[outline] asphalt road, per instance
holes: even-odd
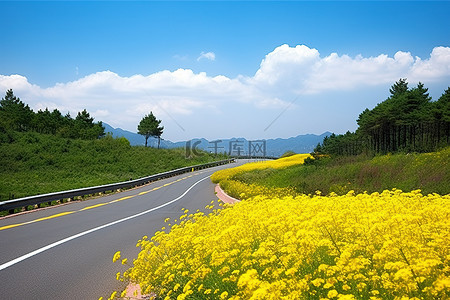
[[[221,166],[181,175],[158,181],[145,186],[116,194],[36,211],[0,220],[0,299],[97,299],[102,296],[107,299],[112,291],[124,289],[123,283],[116,281],[115,274],[128,269],[119,262],[113,263],[112,258],[115,252],[120,250],[123,258],[127,257],[130,261],[137,256],[139,250],[136,246],[137,241],[145,235],[150,237],[165,225],[164,219],[168,217],[174,219],[182,215],[182,207],[194,212],[198,209],[204,211],[204,207],[217,198],[214,193],[214,185],[208,178],[215,170],[236,166],[235,164]]]

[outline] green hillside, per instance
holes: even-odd
[[[222,159],[222,157],[216,157],[206,154],[190,159],[185,159],[185,149],[160,149],[131,146],[125,138],[115,139],[109,136],[93,140],[87,140],[64,138],[53,135],[33,132],[0,131],[0,201],[32,195],[117,182],[133,179],[173,169]]]

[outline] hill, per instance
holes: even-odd
[[[222,159],[222,157],[216,157],[207,154],[187,159],[183,149],[157,149],[148,147],[132,146],[126,139],[107,136],[103,138],[94,140],[87,140],[64,138],[49,134],[42,134],[34,132],[16,132],[10,131],[1,135],[0,138],[4,135],[8,138],[8,142],[0,142],[0,201],[33,195],[124,181],[178,168]]]

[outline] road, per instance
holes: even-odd
[[[168,217],[175,219],[182,214],[182,207],[194,212],[199,208],[204,211],[204,207],[217,198],[214,193],[214,185],[209,178],[212,173],[220,169],[236,166],[236,163],[176,176],[158,181],[142,187],[107,196],[36,211],[0,220],[0,299],[97,299],[102,296],[106,299],[112,291],[124,289],[123,283],[116,281],[115,274],[128,269],[119,262],[113,263],[112,258],[115,252],[120,250],[123,257],[127,257],[130,261],[137,256],[139,250],[135,243],[145,235],[150,237],[165,225],[164,219]]]

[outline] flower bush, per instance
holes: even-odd
[[[136,244],[142,249],[132,267],[117,277],[121,280],[127,280],[139,284],[143,293],[158,299],[406,299],[448,299],[450,295],[450,195],[427,194],[422,195],[420,190],[406,192],[396,189],[370,194],[366,193],[356,194],[352,191],[341,197],[333,193],[324,197],[319,191],[314,195],[289,195],[289,190],[277,189],[246,185],[234,187],[244,200],[234,205],[225,205],[220,209],[213,209],[214,201],[206,207],[211,210],[209,214],[184,210],[179,222],[168,222],[168,231],[164,228],[149,239],[145,237]],[[225,175],[216,173],[213,177],[226,181],[238,171],[231,170]],[[114,260],[120,261],[120,253],[116,253]]]

